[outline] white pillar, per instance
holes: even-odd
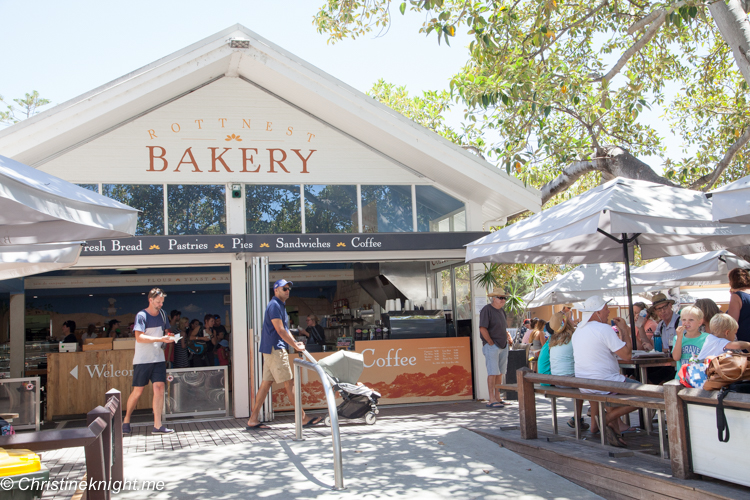
[[[249,357],[248,333],[247,274],[244,254],[235,254],[235,258],[230,265],[230,275],[232,323],[232,370],[233,406],[235,418],[249,417],[250,413]]]
[[[22,292],[21,294],[11,294],[9,311],[10,325],[10,378],[16,378],[23,377],[25,368],[25,296]]]
[[[478,286],[475,280],[476,276],[483,272],[483,264],[470,264],[471,286],[471,291],[472,303],[471,307],[472,313],[472,338],[474,366],[473,367],[474,379],[473,381],[477,399],[488,399],[489,395],[487,383],[487,373],[484,355],[482,352],[482,342],[479,330],[479,314],[482,307],[477,307],[477,298],[481,302],[483,296],[486,300],[486,292],[482,287]]]

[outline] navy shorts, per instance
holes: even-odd
[[[132,387],[145,387],[151,381],[152,383],[161,382],[166,383],[166,361],[152,363],[138,364],[133,365],[133,378]]]

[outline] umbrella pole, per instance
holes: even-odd
[[[632,344],[632,348],[635,349],[636,345],[636,338],[635,321],[633,308],[632,291],[630,270],[629,253],[628,249],[629,241],[626,234],[622,233],[622,243],[623,247],[627,290],[630,324]]]

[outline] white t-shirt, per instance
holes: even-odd
[[[145,335],[153,337],[162,337],[168,326],[165,314],[160,310],[159,314],[155,316],[150,315],[146,310],[142,310],[136,316],[134,330],[144,332]],[[161,342],[146,343],[136,342],[133,364],[144,364],[160,362],[165,362],[165,354],[161,347],[163,343]]]
[[[717,356],[723,354],[725,346],[731,342],[729,340],[717,337],[713,335],[709,334],[705,340],[701,350],[698,355],[698,358],[702,360],[710,356]]]
[[[626,345],[617,335],[609,325],[597,322],[589,322],[583,328],[577,329],[572,338],[575,367],[575,377],[582,378],[622,382],[625,380],[625,376],[621,374],[617,358],[614,353]],[[581,392],[606,394],[606,391],[601,391],[581,389]]]

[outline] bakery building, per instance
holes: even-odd
[[[23,344],[9,342],[14,328],[0,328],[0,340],[6,360],[24,358],[23,371],[46,375],[50,400],[52,388],[101,379],[128,394],[127,348],[113,362],[100,352],[55,353],[57,346],[43,341],[69,319],[76,321],[78,335],[92,324],[97,331],[116,318],[123,330],[146,304],[144,293],[156,285],[166,290],[165,311],[180,310],[183,317],[202,320],[207,314],[219,315],[231,341],[231,365],[224,385],[232,415],[246,417],[260,369],[256,338],[273,281],[282,277],[295,283],[286,308],[295,327],[314,314],[326,335],[316,357],[344,347],[363,353],[367,367],[362,381],[384,393],[383,403],[465,399],[486,396],[486,375],[476,319],[486,296],[472,278],[483,266],[464,264],[464,246],[515,212],[540,210],[540,194],[479,157],[451,143],[243,27],[237,25],[0,132],[1,154],[140,209],[137,234],[130,239],[87,241],[77,264],[69,269],[26,278],[21,288],[25,311]],[[44,358],[99,355],[95,360],[57,364],[54,372]],[[272,395],[275,410],[289,407],[285,393],[275,390]],[[315,382],[306,380],[307,406],[316,406]],[[25,374],[4,365],[0,358],[0,370],[15,378]],[[52,409],[50,417],[69,415],[72,409]]]

